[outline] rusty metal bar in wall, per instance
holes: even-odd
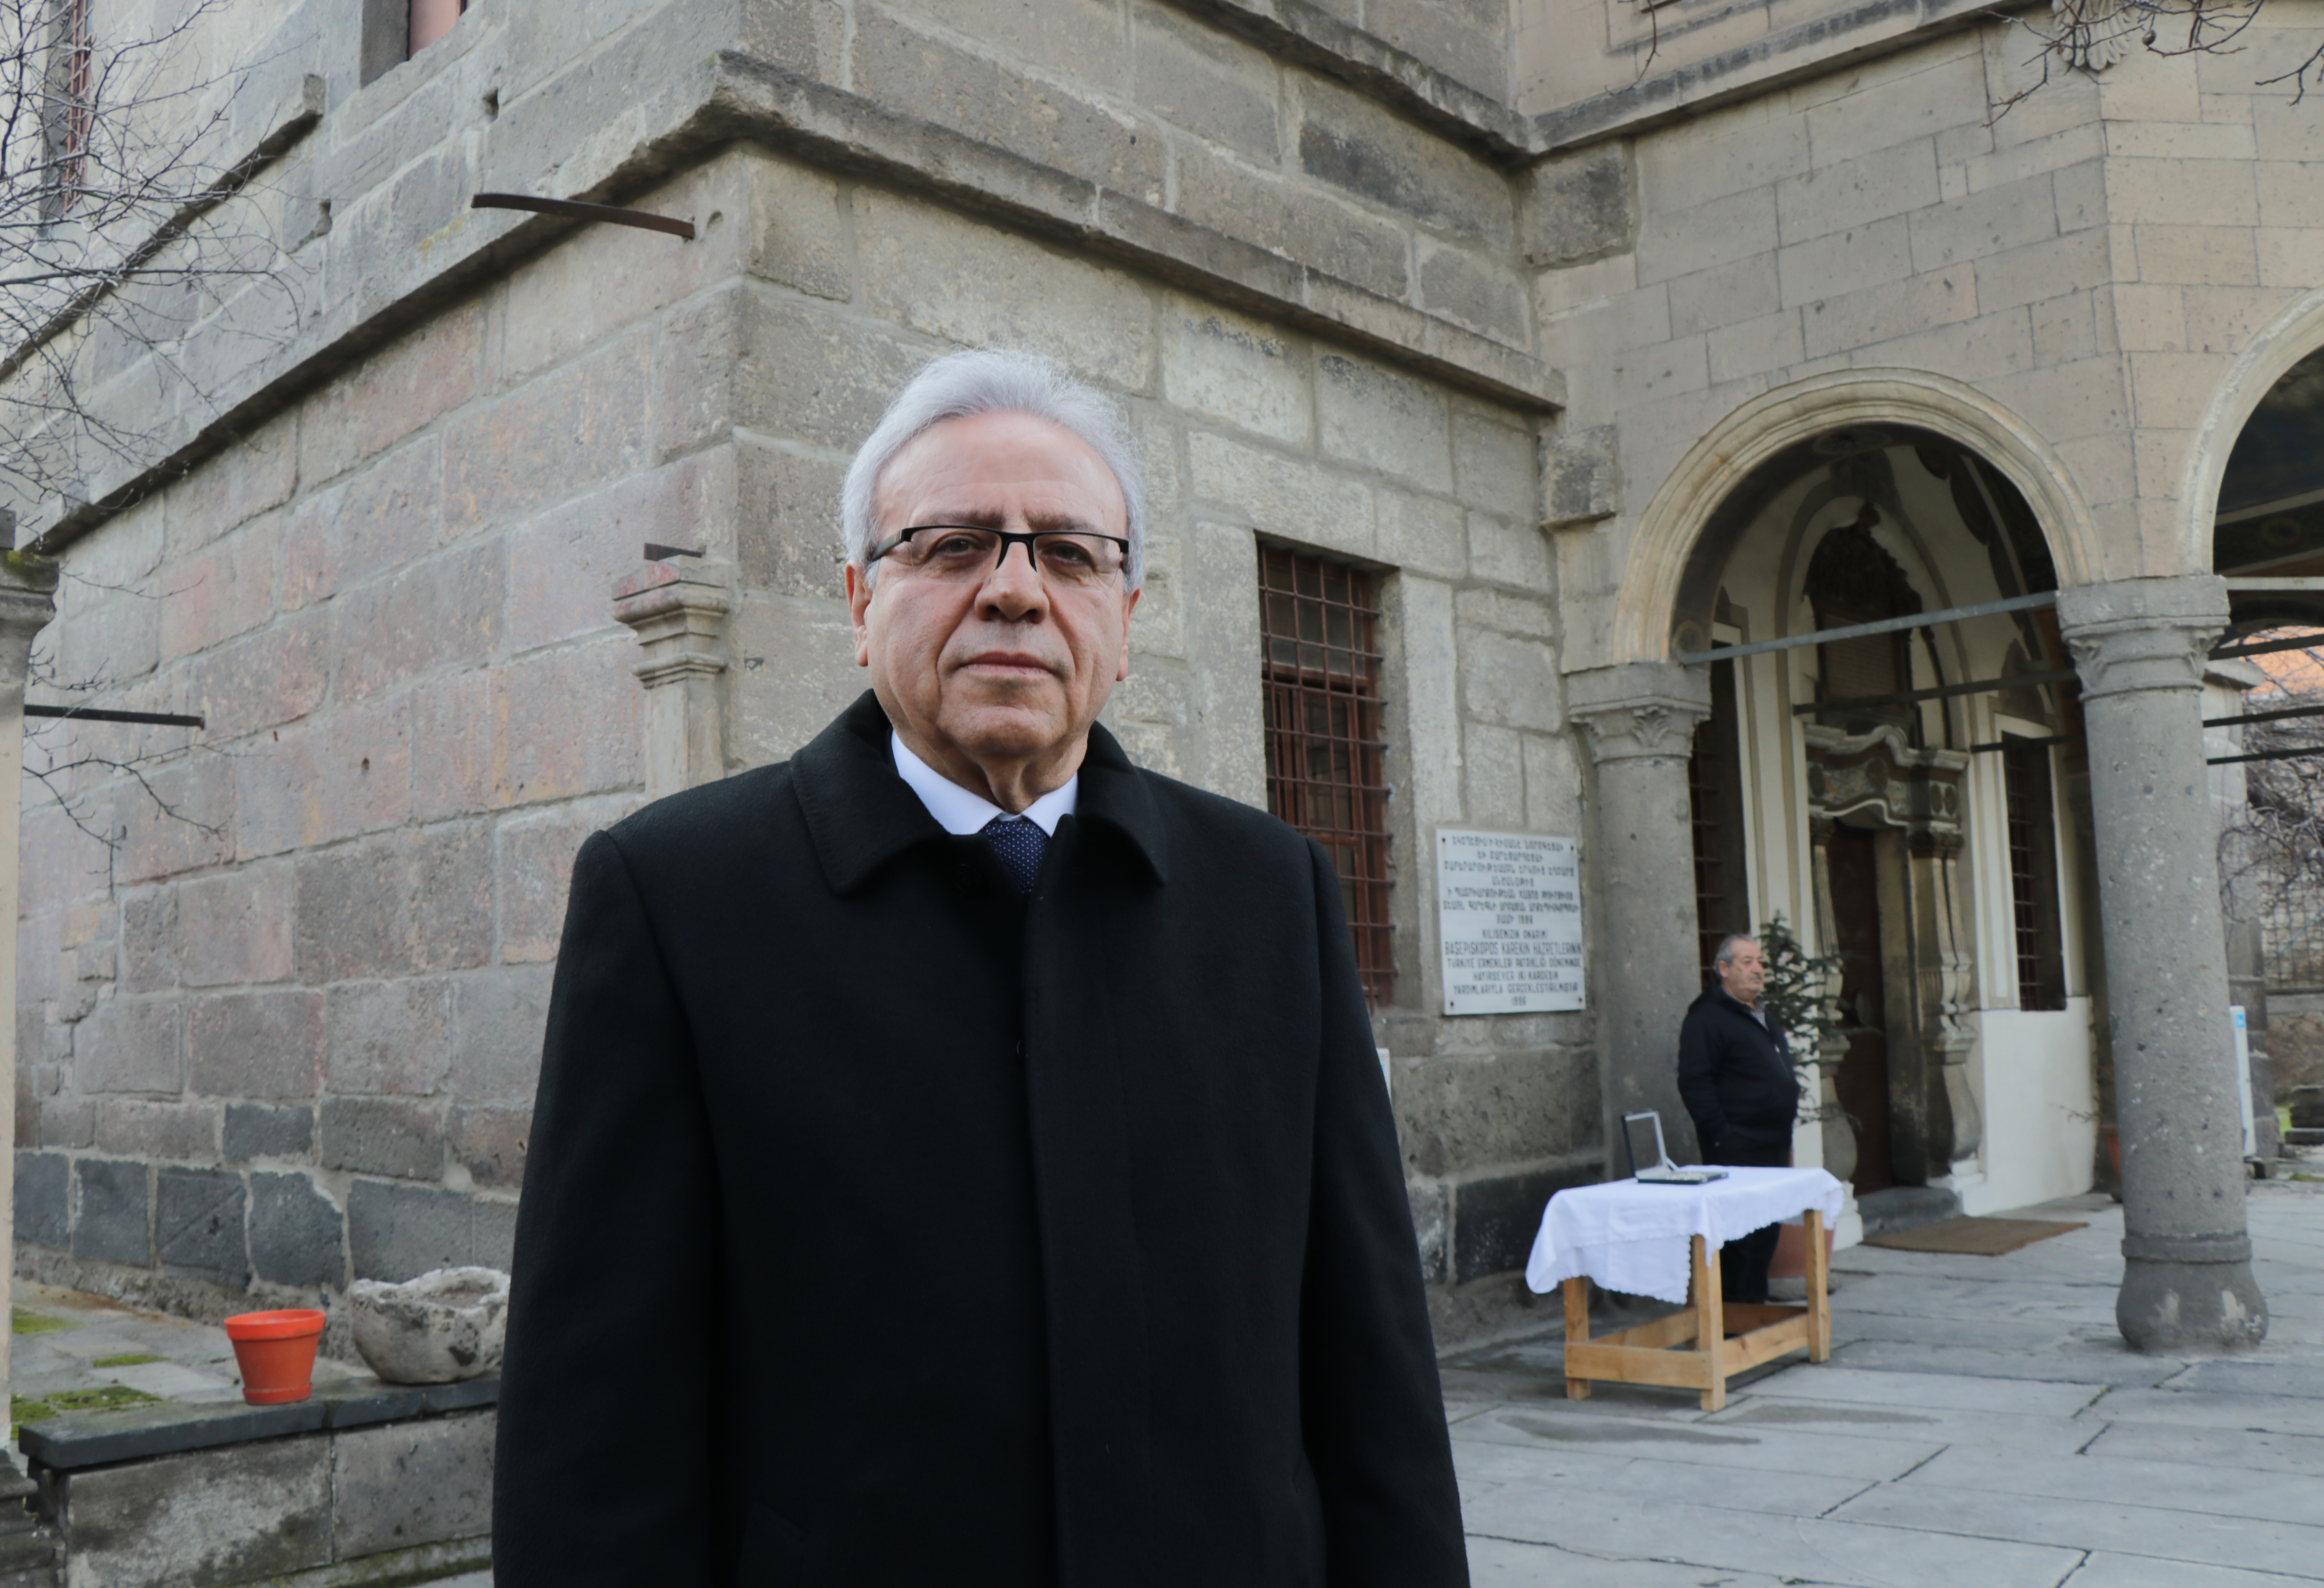
[[[472,198],[470,208],[511,209],[551,215],[579,220],[626,226],[666,233],[691,241],[696,235],[694,224],[689,220],[638,210],[566,199],[543,198],[527,195],[482,191]]]

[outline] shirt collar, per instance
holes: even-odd
[[[955,836],[975,836],[997,817],[1006,818],[1010,815],[988,799],[945,778],[909,750],[891,726],[890,746],[896,771],[915,793],[938,825]],[[1077,813],[1079,772],[1059,788],[1041,796],[1021,814],[1052,837],[1061,818]]]

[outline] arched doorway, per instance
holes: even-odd
[[[1769,452],[1711,509],[1678,581],[1671,613],[1671,653],[1713,656],[1711,716],[1697,732],[1691,771],[1702,941],[1782,918],[1807,946],[1841,959],[1818,1086],[1825,1117],[1800,1145],[1854,1186],[1862,1206],[2010,1206],[2086,1188],[2093,1153],[2093,1051],[2083,910],[2069,907],[2086,869],[2077,863],[2079,749],[2071,667],[2045,601],[2060,582],[2049,543],[2022,493],[1972,446],[1919,425],[1851,423],[1827,428]]]
[[[2324,348],[2301,358],[2266,387],[2227,455],[2212,527],[2213,569],[2228,580],[2231,624],[2219,652],[2218,674],[2227,684],[2206,712],[2208,747],[2225,827],[2220,851],[2232,996],[2248,1021],[2253,1150],[2273,1157],[2277,1144],[2273,1100],[2299,1086],[2324,1085]]]

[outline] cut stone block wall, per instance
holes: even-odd
[[[611,226],[585,231],[450,305],[192,475],[76,543],[51,646],[101,702],[203,713],[205,730],[128,730],[155,794],[100,765],[57,774],[70,809],[37,797],[27,820],[19,1195],[28,1267],[43,1276],[208,1314],[457,1262],[506,1265],[567,872],[580,841],[641,800],[640,653],[611,603],[646,541],[698,549],[737,569],[739,604],[724,634],[731,767],[787,757],[860,691],[841,591],[834,499],[849,453],[915,367],[945,349],[996,340],[1044,351],[1120,396],[1148,461],[1152,531],[1131,670],[1107,718],[1140,762],[1257,804],[1264,800],[1256,557],[1260,536],[1352,559],[1385,573],[1400,983],[1383,1021],[1430,1278],[1447,1284],[1516,1267],[1531,1233],[1510,1212],[1544,1181],[1593,1172],[1598,1121],[1587,1016],[1438,1019],[1428,833],[1437,824],[1581,833],[1580,776],[1553,664],[1554,584],[1539,503],[1541,411],[1500,405],[1351,348],[876,183],[737,149],[641,197],[645,208],[696,218],[696,242]],[[59,765],[90,747],[92,725],[36,738]]]
[[[2255,86],[2266,60],[2312,51],[2324,23],[2313,6],[2282,13],[2282,31],[2254,39],[2254,57],[2163,60],[2138,51],[2098,76],[2064,72],[1997,115],[2039,72],[2022,34],[1999,23],[1938,39],[1637,136],[1635,242],[1618,251],[1541,271],[1536,282],[1545,335],[1568,375],[1576,425],[1610,428],[1619,479],[1613,512],[1557,520],[1568,669],[1618,661],[1609,613],[1647,506],[1692,447],[1748,401],[1811,377],[1886,369],[1926,372],[1955,381],[2053,449],[2086,508],[2092,578],[2129,578],[2209,570],[2209,511],[2189,490],[2207,453],[2223,457],[2234,434],[2207,434],[2237,363],[2324,282],[2324,214],[2314,198],[2324,125],[2281,88]]]
[[[38,1469],[41,1515],[65,1545],[67,1582],[93,1588],[235,1588],[239,1584],[429,1581],[489,1568],[493,1415],[490,1410],[193,1450],[78,1470]]]

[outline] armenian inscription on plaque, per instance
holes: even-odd
[[[1439,923],[1445,1015],[1579,1010],[1584,1007],[1583,952],[1578,843],[1570,839],[1527,834],[1443,830],[1437,832]]]

